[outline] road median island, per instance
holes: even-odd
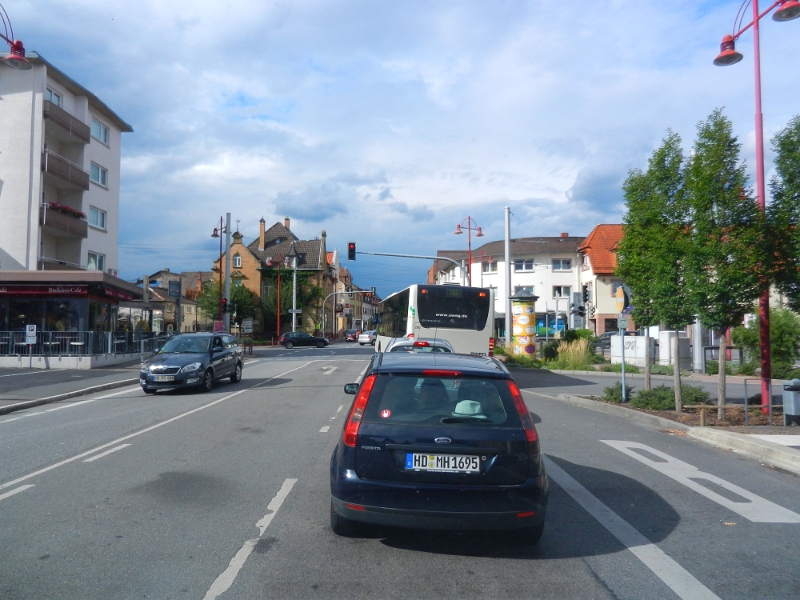
[[[100,384],[49,396],[27,400],[0,399],[0,415],[38,406],[57,402],[77,397],[117,388],[138,384],[139,380],[138,377],[108,382]]]
[[[562,394],[558,394],[555,399],[576,406],[625,418],[658,428],[672,434],[684,433],[694,439],[727,450],[743,454],[767,464],[800,475],[800,450],[785,446],[758,438],[754,438],[745,433],[721,429],[720,427],[701,427],[685,424],[678,420],[678,415],[668,418],[660,415],[665,411],[654,414],[646,410],[608,402],[599,398]],[[752,430],[759,433],[765,433],[772,429],[777,433],[800,434],[800,428],[772,428],[760,427],[738,428]]]

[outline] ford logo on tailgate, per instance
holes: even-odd
[[[438,437],[433,441],[438,444],[448,444],[452,442],[453,441],[449,438],[445,437]]]

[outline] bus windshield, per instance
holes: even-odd
[[[479,331],[484,329],[489,315],[490,299],[486,290],[456,286],[420,286],[418,298],[418,318],[421,326],[427,328],[467,329]]]

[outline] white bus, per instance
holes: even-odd
[[[493,329],[494,298],[492,289],[459,286],[427,285],[415,284],[386,298],[378,306],[376,317],[377,325],[376,351],[382,351],[391,338],[406,337],[447,339],[457,353],[491,356],[494,348]]]

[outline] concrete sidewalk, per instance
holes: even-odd
[[[574,395],[559,394],[556,399],[580,407],[636,421],[674,433],[682,434],[726,450],[743,454],[760,462],[800,475],[800,427],[773,427],[765,426],[737,427],[735,432],[716,427],[699,427],[689,426],[682,423],[630,408]],[[797,445],[787,445],[787,433],[797,438]],[[774,435],[776,442],[768,441]]]
[[[111,389],[138,384],[139,360],[131,364],[109,368],[89,370],[50,370],[44,371],[37,369],[0,369],[0,415],[32,407]]]

